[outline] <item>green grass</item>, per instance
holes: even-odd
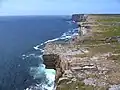
[[[108,56],[108,60],[115,60],[113,61],[119,64],[120,64],[120,55],[113,55],[109,57]]]
[[[59,86],[58,86],[57,90],[107,90],[107,87],[99,87],[97,86],[95,87],[91,85],[85,85],[83,82],[79,81],[75,81],[77,82],[72,82],[68,84],[66,84],[64,83]]]
[[[102,38],[106,38],[109,37],[107,38],[115,36],[120,36],[120,26],[117,25],[113,26],[107,26],[99,25],[96,30],[95,34],[96,34],[95,38],[99,39]],[[98,53],[96,52],[104,53],[111,52],[115,54],[119,54],[120,52],[120,43],[119,43],[115,41],[116,42],[112,41],[114,42],[110,42],[110,45],[106,45],[98,47],[95,47],[91,48],[92,52],[96,53],[94,52]],[[106,22],[112,22],[112,23],[116,22],[120,22],[120,17],[115,17],[117,18],[113,17],[115,18],[106,18],[102,19],[102,18],[98,20],[97,21],[101,23]],[[115,60],[116,62],[120,62],[120,55],[113,55],[107,59]],[[97,34],[97,30],[101,30],[103,32],[98,33]],[[106,42],[102,42],[100,43],[104,43]]]
[[[105,38],[115,36],[120,36],[120,26],[115,25],[113,26],[101,26],[103,25],[96,27],[97,28],[95,33],[94,31],[94,34],[92,38],[90,38],[78,46],[76,45],[77,48],[82,48],[80,47],[86,45],[89,49],[90,52],[87,54],[79,54],[73,56],[75,57],[79,57],[83,58],[86,57],[90,57],[98,53],[106,53],[111,52],[115,54],[119,54],[120,52],[120,43],[116,42],[110,42],[110,44],[105,43]],[[66,83],[70,81],[68,80],[69,81],[65,80],[63,81],[62,81],[57,89],[58,90],[108,90],[108,88],[106,87],[99,87],[97,86],[95,87],[91,85],[85,85],[82,81],[78,81],[69,83]],[[97,21],[102,23],[103,22],[120,22],[120,17],[116,17],[118,18],[106,18],[97,20]],[[120,63],[120,55],[113,55],[110,57],[108,57],[108,59],[112,60],[116,60],[114,61]],[[97,77],[96,75],[92,74],[87,77],[91,77],[92,78]]]
[[[103,38],[104,37],[108,36],[106,37],[116,36],[120,36],[120,25],[109,26],[104,26],[102,25],[98,26],[99,29],[105,32],[100,33],[103,34]],[[106,22],[109,23],[113,23],[120,22],[120,17],[116,17],[112,18],[108,17],[110,18],[107,17],[106,18],[102,18],[97,20],[97,22],[102,23]]]
[[[120,36],[120,26],[111,26],[113,27],[109,27],[104,30],[106,30],[103,34],[103,35],[108,37],[115,36]]]
[[[99,26],[98,28],[102,31],[104,31],[99,33],[99,35],[100,33],[102,37],[107,37],[116,36],[120,36],[120,26]]]
[[[120,22],[120,17],[115,17],[117,18],[108,18],[104,19],[106,18],[102,19],[98,19],[97,22],[112,22],[110,23],[115,22]]]

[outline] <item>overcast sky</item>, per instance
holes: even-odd
[[[118,0],[0,0],[0,15],[70,15],[74,13],[119,13],[120,15],[120,1]]]

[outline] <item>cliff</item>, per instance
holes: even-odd
[[[80,35],[75,37],[77,38],[74,41],[70,39],[70,43],[60,44],[62,43],[49,43],[45,46],[45,50],[43,58],[45,63],[46,64],[48,68],[52,68],[56,70],[56,80],[57,90],[119,90],[120,88],[120,60],[120,42],[119,44],[120,38],[120,25],[118,25],[120,21],[120,16],[111,15],[107,16],[101,15],[88,15],[86,20],[81,22],[77,22],[77,23],[80,27]]]
[[[87,20],[86,19],[85,15],[83,14],[73,14],[72,17],[72,21],[78,22],[83,21]]]

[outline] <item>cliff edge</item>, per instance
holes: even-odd
[[[43,57],[45,63],[48,68],[52,68],[56,70],[56,90],[120,90],[120,15],[87,15],[87,19],[83,21],[77,21],[76,23],[78,24],[79,28],[80,29],[79,34],[74,40],[72,39],[67,43],[49,43],[44,47],[45,51]]]

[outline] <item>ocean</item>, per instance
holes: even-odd
[[[77,26],[76,24],[71,22],[70,20],[71,16],[0,16],[0,90],[52,90],[54,83],[55,70],[51,69],[45,69],[45,65],[43,63],[42,55],[44,51],[43,49],[45,45],[45,44],[59,40],[67,40],[78,33]],[[53,78],[50,77],[52,76]]]

